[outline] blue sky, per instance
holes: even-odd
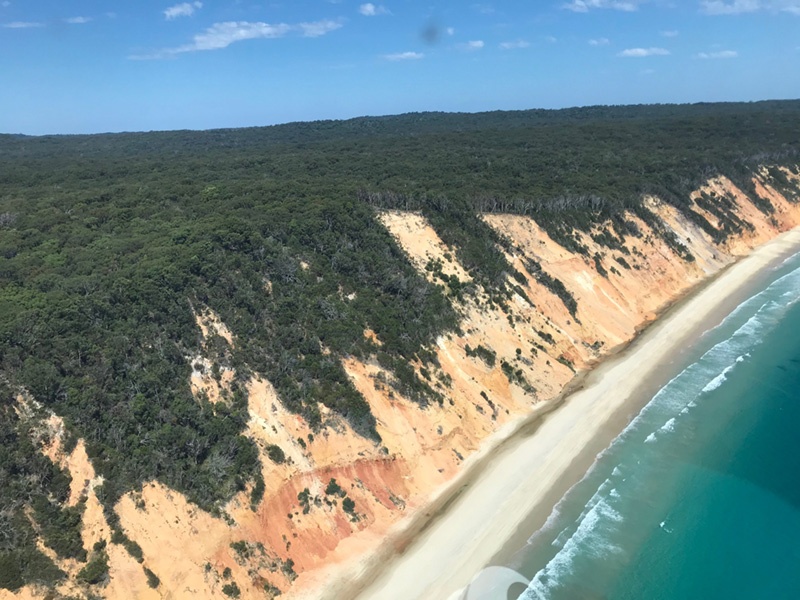
[[[246,0],[138,1],[91,0],[0,0],[0,132],[37,134],[252,126],[292,121],[388,114],[425,110],[470,111],[609,104],[800,98],[800,0],[489,0],[478,2],[388,0],[369,3],[346,0],[301,0],[277,2]]]

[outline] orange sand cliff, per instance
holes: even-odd
[[[485,293],[457,305],[461,332],[440,336],[435,347],[441,367],[430,374],[446,397],[444,404],[422,408],[395,393],[385,382],[393,377],[374,362],[345,359],[343,365],[354,384],[370,404],[382,442],[378,445],[355,434],[346,423],[321,407],[326,429],[315,435],[302,418],[287,411],[270,383],[256,375],[248,384],[250,419],[246,433],[260,447],[266,492],[255,512],[245,491],[226,506],[224,518],[215,517],[188,503],[182,495],[155,482],[124,496],[115,509],[127,536],[141,546],[145,560],[139,565],[120,545],[108,544],[110,576],[107,586],[90,590],[107,598],[225,598],[222,588],[235,582],[244,598],[270,598],[270,589],[281,589],[283,598],[313,597],[337,568],[370,552],[454,478],[486,440],[530,413],[532,407],[555,398],[575,374],[629,341],[664,308],[695,285],[778,234],[800,224],[800,208],[779,195],[763,172],[755,181],[758,194],[772,202],[777,213],[767,218],[726,178],[715,178],[695,194],[713,193],[733,199],[739,216],[755,226],[721,246],[670,206],[651,196],[645,202],[697,259],[693,262],[682,261],[644,222],[628,214],[644,235],[624,239],[627,255],[598,246],[589,236],[579,234],[591,257],[598,252],[609,275],[602,277],[589,257],[573,254],[554,242],[531,218],[508,215],[486,215],[486,223],[513,242],[514,251],[506,256],[528,282],[512,300],[509,314],[485,304]],[[86,497],[83,540],[87,549],[111,535],[93,488],[99,483],[81,442],[68,456],[59,446],[63,424],[53,415],[42,451],[73,473],[72,503]],[[421,215],[391,211],[378,218],[404,248],[415,267],[427,277],[425,266],[431,258],[442,260],[443,272],[465,281],[471,277]],[[218,381],[209,375],[212,366],[200,355],[193,358],[192,391],[219,401],[236,374],[224,368]],[[546,272],[561,280],[578,302],[577,316],[571,316],[561,300],[528,273],[525,257],[536,260]],[[216,334],[232,347],[237,341],[212,310],[198,307],[197,324],[206,338]],[[86,591],[73,580],[81,565],[56,562],[71,576],[58,592],[81,597]],[[483,346],[497,353],[494,367],[466,354],[466,347]],[[342,494],[325,494],[331,478],[356,505],[352,513],[345,512]],[[279,466],[268,459],[265,448],[274,443],[283,449],[288,460]],[[0,599],[44,597],[29,586],[15,595],[0,590]],[[529,385],[510,383],[500,366],[504,360]],[[156,590],[149,587],[142,567],[152,570],[161,580]],[[308,510],[303,509],[297,495],[309,490]],[[713,217],[696,205],[695,210],[713,223]],[[373,331],[364,333],[380,344]]]

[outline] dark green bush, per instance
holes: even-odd
[[[91,559],[81,571],[77,575],[77,579],[88,584],[93,585],[98,584],[106,580],[108,573],[108,556],[104,550],[93,555]]]
[[[155,573],[148,568],[144,566],[144,572],[146,576],[147,580],[148,586],[154,589],[158,588],[160,584],[160,580]]]
[[[285,454],[282,449],[278,446],[273,444],[267,445],[267,453],[270,459],[277,464],[282,464],[286,460]]]

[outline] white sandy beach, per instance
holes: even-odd
[[[609,427],[616,425],[616,434],[647,400],[648,384],[665,364],[704,331],[720,322],[761,274],[800,249],[800,229],[794,229],[760,247],[674,307],[624,351],[607,360],[589,374],[582,389],[570,395],[562,405],[544,417],[533,435],[516,434],[488,459],[477,462],[442,495],[446,497],[456,489],[462,490],[446,508],[427,511],[432,517],[424,527],[417,524],[417,532],[401,554],[385,551],[366,559],[329,586],[325,598],[428,600],[453,598],[493,558],[526,518],[536,511],[546,516],[567,486],[581,478],[597,454],[609,440]]]

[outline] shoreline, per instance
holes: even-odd
[[[444,599],[453,597],[486,565],[505,562],[521,547],[532,532],[542,526],[562,496],[585,475],[595,460],[669,378],[669,369],[683,349],[717,324],[751,293],[783,260],[800,251],[800,227],[777,236],[689,289],[640,329],[633,339],[613,350],[593,366],[578,373],[557,396],[487,438],[481,449],[470,457],[462,472],[419,509],[392,529],[377,550],[354,565],[334,570],[335,576],[319,598]]]

